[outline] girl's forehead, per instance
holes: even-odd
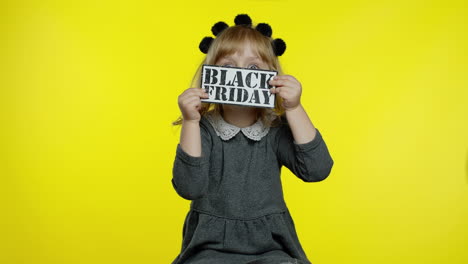
[[[242,57],[255,58],[259,58],[260,53],[259,53],[258,49],[256,49],[251,45],[243,45],[241,46],[237,46],[230,50],[226,50],[221,56],[221,58],[230,57]]]
[[[250,59],[260,58],[260,56],[258,54],[254,53],[250,53],[242,51],[234,51],[236,52],[227,53],[222,55],[220,58],[241,58],[239,57],[246,58],[252,58]]]

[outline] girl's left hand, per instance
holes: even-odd
[[[280,75],[275,77],[269,81],[269,84],[277,88],[271,88],[270,91],[271,93],[278,94],[283,100],[283,106],[285,109],[287,111],[295,109],[296,107],[300,105],[300,98],[302,91],[302,87],[300,83],[297,79],[290,75]]]

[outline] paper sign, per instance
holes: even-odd
[[[200,100],[203,102],[230,104],[249,106],[274,108],[275,104],[275,94],[272,94],[269,89],[273,87],[268,84],[269,80],[273,77],[277,75],[276,71],[263,70],[229,67],[225,67],[209,65],[203,65],[202,68],[201,84],[203,89],[208,93],[209,98]]]

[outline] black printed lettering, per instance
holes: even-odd
[[[247,74],[246,77],[245,84],[246,82],[246,87],[252,88],[256,88],[257,87],[257,83],[255,81],[255,85],[253,87],[252,85],[252,75],[256,75],[255,76],[257,79],[258,81],[258,73],[256,72],[251,72]]]
[[[204,84],[216,84],[218,81],[216,77],[218,73],[219,72],[215,69],[206,68],[205,73],[205,80]]]

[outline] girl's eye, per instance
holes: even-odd
[[[251,65],[247,68],[252,69],[259,69],[258,65],[254,64],[252,65]]]

